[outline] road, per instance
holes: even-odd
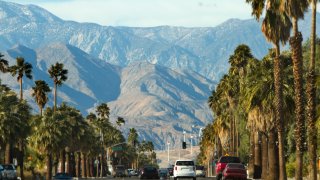
[[[132,177],[130,178],[113,178],[111,179],[120,180],[138,180],[140,179],[136,177]],[[197,180],[215,180],[215,177],[211,177],[203,178],[197,177]],[[170,180],[173,180],[173,177],[171,177]],[[188,180],[193,180],[191,178]],[[165,180],[164,178],[163,180]],[[167,180],[169,180],[168,178]]]

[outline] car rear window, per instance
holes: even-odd
[[[194,162],[192,161],[177,161],[176,164],[178,166],[193,166],[194,164]]]
[[[244,165],[242,164],[240,164],[236,163],[238,164],[234,163],[229,163],[227,166],[230,168],[234,168],[245,169]]]
[[[196,166],[196,170],[204,170],[204,166]]]
[[[14,170],[14,167],[11,165],[3,165],[3,168],[6,170]]]
[[[225,156],[221,157],[221,158],[219,162],[222,163],[240,163],[240,159],[237,157],[228,156]]]
[[[158,170],[156,168],[152,167],[146,167],[145,166],[144,171],[151,172],[156,172]]]

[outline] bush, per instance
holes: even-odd
[[[290,179],[291,178],[295,176],[295,162],[291,162],[286,164],[286,169],[287,175]]]

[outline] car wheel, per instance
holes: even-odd
[[[193,180],[196,180],[196,177],[193,177]]]
[[[177,180],[177,177],[174,177],[174,180]]]

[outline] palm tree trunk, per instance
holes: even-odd
[[[47,169],[46,176],[46,180],[51,180],[52,174],[52,157],[50,153],[47,153],[46,156],[46,163]]]
[[[20,101],[24,100],[23,99],[23,95],[22,86],[22,78],[23,77],[19,78],[20,90]]]
[[[255,156],[253,157],[255,157],[254,162],[254,178],[261,178],[261,166],[262,162],[261,153],[261,135],[258,131],[257,133],[256,131],[254,139],[255,147],[255,154],[254,152]]]
[[[86,177],[86,173],[85,162],[85,156],[83,152],[81,152],[81,177],[84,178]]]
[[[279,172],[280,172],[279,176],[280,180],[285,180],[287,179],[284,153],[284,140],[283,135],[284,137],[283,124],[283,97],[283,93],[282,88],[283,90],[282,79],[282,66],[280,60],[280,48],[279,43],[276,43],[275,46],[276,53],[274,61],[274,75],[275,93],[275,97],[274,101],[275,105],[275,117],[276,127],[278,132],[279,148]]]
[[[91,156],[90,159],[90,177],[94,177],[94,160]]]
[[[64,149],[60,151],[60,170],[59,171],[63,173],[65,172],[65,160],[66,162],[65,157],[65,150]]]
[[[276,149],[276,145],[275,141],[276,137],[275,135],[275,131],[274,129],[270,131],[268,135],[268,180],[277,180],[280,178],[278,177],[277,176],[277,165],[276,158],[277,160],[276,153],[277,155]]]
[[[40,115],[42,118],[43,113],[43,109],[41,105],[39,107],[40,111]]]
[[[59,152],[56,152],[54,163],[54,174],[58,173],[58,169],[59,159]]]
[[[100,169],[101,167],[100,173],[100,177],[103,177],[104,173],[104,171],[103,170],[104,167],[103,163],[104,165],[103,161],[103,157],[104,157],[102,152],[100,159]]]
[[[249,166],[248,170],[249,168],[249,177],[252,178],[254,173],[254,162],[255,152],[254,154],[255,150],[254,137],[255,132],[252,130],[251,129],[250,136],[250,153]]]
[[[261,138],[262,150],[262,169],[261,178],[263,179],[267,179],[268,175],[268,140],[266,135],[264,134],[263,133]]]
[[[19,160],[20,172],[20,176],[21,180],[24,180],[24,143],[23,141],[25,140],[20,139],[19,146]]]
[[[66,152],[66,163],[65,172],[69,174],[71,174],[70,167],[70,161],[71,163],[70,156],[70,152],[68,149]]]
[[[58,84],[54,83],[54,113],[56,111],[57,103],[57,85]]]
[[[302,49],[301,45],[302,41],[302,36],[300,32],[298,32],[298,27],[297,20],[296,18],[292,18],[293,24],[293,29],[294,29],[293,33],[294,36],[290,38],[290,44],[292,51],[293,71],[294,79],[295,101],[296,128],[295,134],[296,144],[296,177],[295,175],[296,180],[302,180],[303,174],[302,175],[303,165],[303,154],[304,134],[304,129],[305,129],[304,125],[305,121],[304,112],[304,105],[303,100],[304,102],[303,87],[303,79],[302,75],[303,71],[302,53]]]
[[[315,73],[315,56],[316,50],[315,46],[316,30],[316,16],[317,0],[312,0],[311,4],[312,8],[312,20],[310,40],[311,53],[310,58],[310,63],[308,72],[307,89],[307,112],[308,136],[308,147],[310,162],[310,171],[309,176],[310,180],[316,180],[317,178],[317,162],[316,164],[317,156],[317,130],[315,125],[316,119],[316,96]]]
[[[90,159],[87,155],[86,160],[86,173],[87,177],[90,177],[90,165],[89,161],[90,163]]]
[[[80,171],[81,173],[81,153],[79,152],[77,152],[76,159],[77,157],[76,164],[76,177],[80,178],[81,176]]]
[[[5,154],[5,164],[11,164],[12,163],[11,158],[11,144],[10,143],[6,143]]]

